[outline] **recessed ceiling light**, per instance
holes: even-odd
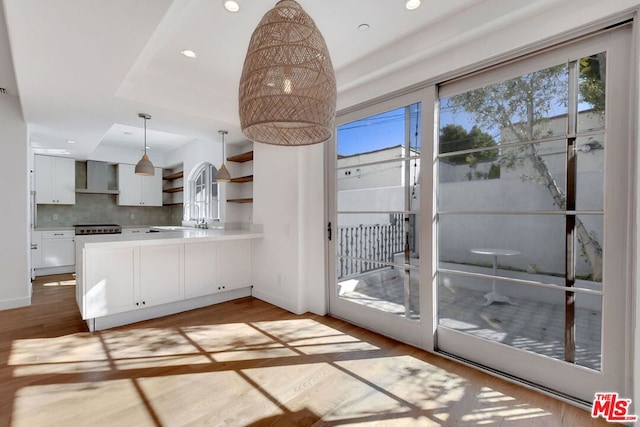
[[[67,143],[71,144],[75,144],[77,142],[73,140],[66,140]]]
[[[421,0],[407,0],[405,4],[406,9],[411,10],[417,9],[421,4]]]
[[[223,4],[226,10],[230,12],[234,13],[239,11],[240,7],[238,2],[233,0],[223,0]]]
[[[198,56],[197,55],[194,51],[187,49],[185,49],[181,51],[181,54],[188,58],[193,59],[194,59]]]
[[[363,23],[358,26],[358,30],[361,32],[363,32],[369,30],[370,26],[369,24]]]

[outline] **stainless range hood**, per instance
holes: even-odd
[[[110,194],[119,194],[118,190],[108,188],[109,178],[109,164],[105,162],[87,160],[86,165],[86,177],[87,187],[86,189],[76,188],[76,193]]]

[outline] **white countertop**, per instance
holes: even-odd
[[[110,234],[81,236],[79,235],[75,236],[76,244],[81,245],[86,248],[128,246],[132,244],[141,245],[155,245],[171,243],[189,242],[220,241],[226,240],[264,238],[263,233],[246,230],[224,230],[202,229],[188,229],[190,230],[150,232],[137,234]]]

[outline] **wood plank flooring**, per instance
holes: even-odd
[[[35,283],[32,307],[0,311],[0,427],[79,426],[333,426],[354,425],[381,426],[475,426],[480,424],[514,426],[574,426],[607,425],[602,419],[593,420],[586,411],[329,317],[310,315],[296,316],[256,299],[246,298],[193,311],[91,334],[81,320],[74,299],[73,276],[40,277]]]

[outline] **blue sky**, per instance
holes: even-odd
[[[339,155],[350,155],[404,144],[405,122],[405,107],[400,108],[339,126],[338,131],[338,146],[337,150]],[[415,118],[418,117],[418,110],[421,104],[413,104],[411,108],[412,123],[411,130],[411,144],[415,147]],[[418,131],[420,131],[420,125],[418,125]]]

